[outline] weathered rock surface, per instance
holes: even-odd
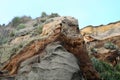
[[[37,55],[23,62],[22,63],[18,71],[18,74],[14,77],[5,77],[0,79],[1,80],[7,80],[5,79],[12,80],[84,80],[84,79],[81,72],[80,73],[79,65],[78,61],[74,55],[70,53],[66,50],[65,49],[59,42],[56,42],[49,44],[46,48],[44,52],[42,53],[42,57],[41,55]]]
[[[15,80],[83,80],[82,76],[80,72],[79,66],[77,62],[78,62],[76,58],[72,54],[67,51],[66,51],[64,47],[61,46],[59,42],[54,42],[56,43],[52,43],[48,45],[43,53],[43,55],[41,58],[40,55],[38,55],[27,60],[23,62],[22,63],[20,68],[18,72],[18,74]]]
[[[90,34],[98,36],[96,35],[100,34],[106,32],[106,31],[115,29],[120,28],[120,21],[112,23],[111,23],[107,25],[93,26],[91,25],[86,27],[82,29],[81,28],[81,32],[82,36],[84,34]]]

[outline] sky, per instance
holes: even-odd
[[[119,21],[120,19],[120,0],[0,0],[0,24],[6,23],[4,24],[6,24],[10,22],[14,17],[18,16],[22,16],[26,15],[27,16],[31,16],[33,18],[39,17],[40,16],[42,12],[46,12],[47,14],[56,13],[57,13],[62,16],[72,16],[79,20],[79,28],[82,28],[88,25],[93,25],[95,26],[103,24],[105,25],[112,22]]]

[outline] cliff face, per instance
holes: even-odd
[[[99,76],[99,74],[95,70],[99,71],[98,68],[94,69],[92,63],[89,59],[94,57],[99,60],[102,61],[106,62],[112,66],[116,66],[119,62],[120,50],[120,22],[112,23],[95,27],[91,26],[86,27],[80,30],[79,31],[78,24],[78,23],[76,19],[72,17],[67,17],[47,16],[45,17],[39,17],[35,19],[27,18],[22,18],[22,20],[26,22],[22,23],[21,24],[21,19],[19,24],[14,24],[14,27],[12,22],[8,24],[5,28],[1,27],[0,28],[0,37],[1,41],[0,52],[0,58],[1,68],[6,75],[12,75],[12,77],[7,76],[3,77],[2,76],[2,80],[5,80],[9,78],[12,78],[12,80],[41,80],[39,79],[50,80],[56,79],[63,80],[84,80],[85,77],[89,80],[99,80]],[[103,76],[101,78],[105,79],[103,75],[100,75],[101,76]],[[13,74],[18,74],[14,76],[13,75]],[[94,66],[96,67],[96,63]]]
[[[95,26],[89,26],[82,29],[81,30],[81,34],[83,35],[89,55],[90,55],[93,62],[97,71],[100,73],[101,77],[102,78],[106,80],[112,80],[110,79],[116,80],[120,79],[120,75],[116,75],[120,73],[119,69],[120,67],[120,23],[119,21],[117,22],[111,23],[107,25]]]
[[[81,34],[88,34],[97,35],[105,32],[112,29],[120,28],[120,22],[119,21],[117,22],[111,23],[106,25],[94,26],[91,25],[86,27],[82,29],[81,30]]]
[[[117,64],[119,61],[119,55],[120,57],[119,53],[120,49],[119,51],[120,45],[120,22],[115,22],[117,23],[111,23],[107,25],[104,25],[96,27],[88,26],[90,27],[86,27],[82,29],[81,30],[82,35],[83,33],[84,39],[85,40],[89,53],[91,54],[97,58],[103,61],[105,61],[113,65],[113,66]]]

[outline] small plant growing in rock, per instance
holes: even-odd
[[[24,29],[26,26],[24,24],[20,24],[17,26],[17,30]]]
[[[37,28],[37,31],[40,35],[42,31],[42,26],[40,24]]]
[[[104,47],[107,49],[111,49],[112,50],[117,49],[117,46],[111,42],[108,42],[104,44]]]
[[[20,22],[20,17],[14,17],[12,20],[12,26],[14,26],[14,27],[18,25],[21,21]]]
[[[49,16],[45,13],[47,12],[42,12],[41,14],[41,18]]]
[[[36,25],[36,28],[34,32],[32,32],[32,36],[34,36],[38,35],[42,33],[42,30],[43,26],[42,25],[38,25],[37,27]]]
[[[36,23],[32,26],[35,27],[39,25]]]
[[[7,42],[9,38],[7,37],[0,37],[0,45],[7,43]]]
[[[42,18],[40,21],[43,23],[48,19],[46,18]]]
[[[50,18],[58,17],[60,16],[56,13],[51,13],[50,17],[49,15]]]
[[[93,53],[97,53],[97,49],[95,48],[91,48],[91,52]]]
[[[15,31],[11,31],[9,36],[11,37],[15,36]]]

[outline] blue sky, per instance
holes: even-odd
[[[111,22],[119,21],[120,19],[120,0],[1,0],[0,3],[0,24],[4,24],[3,23],[7,24],[13,18],[16,16],[21,16],[25,15],[30,16],[33,18],[39,17],[43,11],[47,13],[48,14],[53,13],[57,13],[61,15],[62,16],[72,16],[78,19],[79,21],[79,27],[82,28],[88,25],[94,25],[96,26],[102,24],[107,24]]]

